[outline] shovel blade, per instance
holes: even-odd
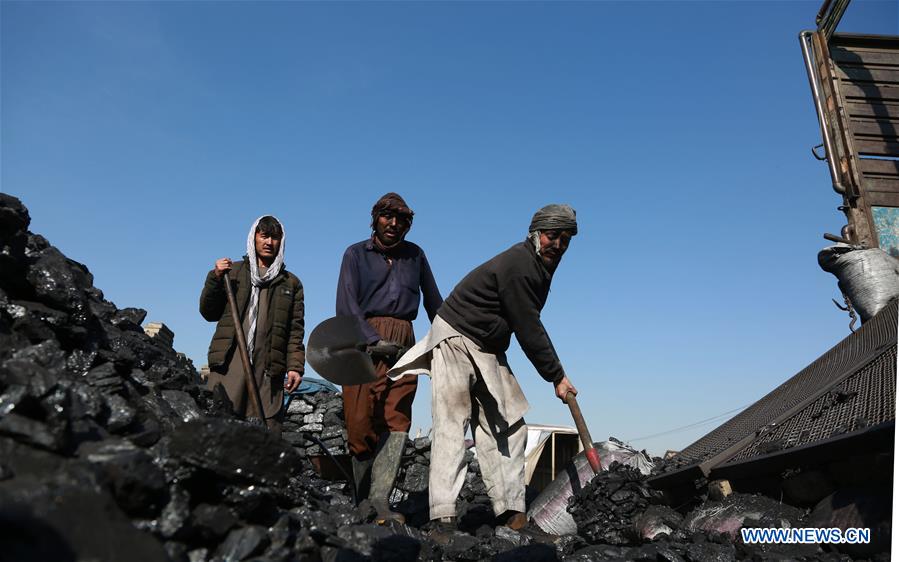
[[[307,347],[307,361],[315,371],[330,382],[344,386],[363,384],[373,382],[377,379],[372,361],[369,355],[363,351],[366,343],[366,338],[360,326],[357,318],[350,316],[337,316],[321,322],[310,334]]]

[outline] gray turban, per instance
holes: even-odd
[[[529,232],[552,230],[570,230],[574,236],[577,232],[576,212],[571,206],[562,204],[550,204],[542,208],[535,213],[530,223]]]

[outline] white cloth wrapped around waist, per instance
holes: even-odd
[[[427,335],[406,352],[388,372],[387,376],[393,380],[409,375],[433,375],[431,371],[431,351],[446,339],[459,337],[467,351],[473,368],[484,381],[490,393],[496,401],[499,412],[505,422],[510,425],[521,419],[529,408],[529,404],[516,378],[508,365],[505,354],[495,354],[484,351],[473,341],[460,333],[437,314]]]

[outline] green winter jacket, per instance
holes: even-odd
[[[270,336],[270,348],[265,373],[279,381],[289,371],[296,371],[303,375],[305,362],[304,333],[304,301],[302,284],[296,276],[284,269],[270,284],[270,307],[268,317],[272,322]],[[226,368],[236,350],[236,341],[234,325],[225,289],[224,278],[217,278],[214,269],[208,273],[200,298],[199,309],[202,316],[209,322],[218,322],[208,352],[209,369],[218,372]],[[242,323],[249,302],[250,290],[249,265],[246,256],[242,263],[236,263],[229,272],[238,308],[238,315]]]

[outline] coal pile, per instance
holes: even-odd
[[[637,538],[634,534],[634,519],[641,514],[653,503],[662,503],[661,494],[644,483],[645,477],[636,469],[616,462],[609,466],[608,470],[594,478],[588,485],[576,492],[570,501],[569,510],[577,524],[579,534],[589,542],[593,544],[601,543],[613,545],[628,544]]]
[[[146,312],[136,308],[120,309],[103,297],[87,267],[68,258],[41,236],[29,232],[30,214],[17,198],[0,193],[0,560],[170,560],[195,562],[209,560],[329,560],[358,558],[362,546],[352,529],[366,525],[368,514],[355,508],[342,486],[319,480],[301,452],[261,427],[233,418],[227,396],[196,386],[197,374],[192,364],[158,339],[147,336],[141,328]],[[396,548],[409,550],[409,541],[379,536],[365,548],[385,558]],[[334,409],[324,400],[320,411],[323,420]]]
[[[313,393],[303,394],[292,397],[285,414],[282,430],[282,438],[296,447],[300,456],[344,455],[348,454],[347,440],[341,395],[326,390]],[[321,444],[310,441],[309,436],[314,436]]]
[[[740,560],[852,560],[847,555],[822,550],[818,545],[747,545],[742,542],[739,529],[743,527],[774,528],[793,528],[819,526],[809,520],[809,512],[760,495],[732,494],[718,501],[703,501],[683,514],[668,506],[660,493],[647,485],[645,477],[631,467],[614,463],[571,498],[568,509],[578,525],[578,539],[564,546],[565,561],[614,559],[621,560],[669,560],[673,561]]]

